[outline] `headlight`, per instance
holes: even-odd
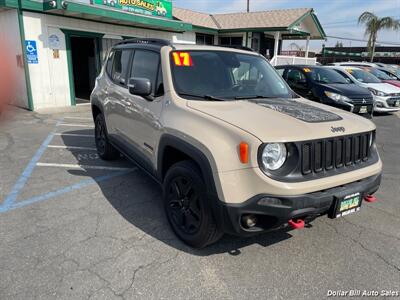
[[[328,91],[326,91],[324,92],[326,96],[335,101],[352,101],[349,98],[340,94],[335,93]]]
[[[383,97],[388,96],[386,93],[376,90],[372,88],[369,88],[369,89],[372,93],[374,95]]]
[[[264,146],[261,157],[261,161],[264,168],[264,169],[269,170],[276,170],[280,168],[285,163],[287,156],[287,150],[285,144],[281,143],[269,143]]]

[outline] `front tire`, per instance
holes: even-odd
[[[104,117],[102,114],[98,114],[95,120],[95,140],[98,156],[104,160],[113,160],[119,157],[120,155],[118,151],[111,145],[108,139],[108,137],[106,125]]]
[[[206,188],[200,171],[196,164],[190,161],[181,161],[172,166],[167,173],[163,184],[164,206],[168,220],[175,234],[184,242],[190,246],[196,248],[203,248],[217,241],[222,237],[223,233],[218,227],[213,216],[210,205],[205,192]]]

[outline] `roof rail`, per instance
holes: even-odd
[[[171,45],[171,42],[167,40],[163,39],[147,38],[135,38],[131,39],[127,39],[120,42],[115,45],[119,45],[128,44],[134,43],[139,44],[152,44],[156,45],[165,46]]]

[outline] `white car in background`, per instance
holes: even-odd
[[[331,68],[335,70],[343,76],[350,82],[369,89],[373,95],[374,99],[374,112],[395,112],[400,110],[400,88],[390,84],[384,83],[379,79],[370,73],[356,67],[346,66],[327,66],[327,68]]]

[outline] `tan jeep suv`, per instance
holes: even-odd
[[[121,153],[134,161],[163,186],[163,198],[166,214],[172,228],[179,238],[193,247],[203,247],[217,241],[225,232],[245,236],[283,227],[301,228],[318,216],[325,215],[334,218],[357,212],[364,200],[371,201],[380,184],[382,164],[375,144],[375,125],[370,121],[347,112],[300,98],[292,91],[263,56],[249,51],[211,46],[173,44],[167,41],[151,39],[125,40],[112,48],[91,96],[96,142],[99,155],[104,159],[115,159]]]

